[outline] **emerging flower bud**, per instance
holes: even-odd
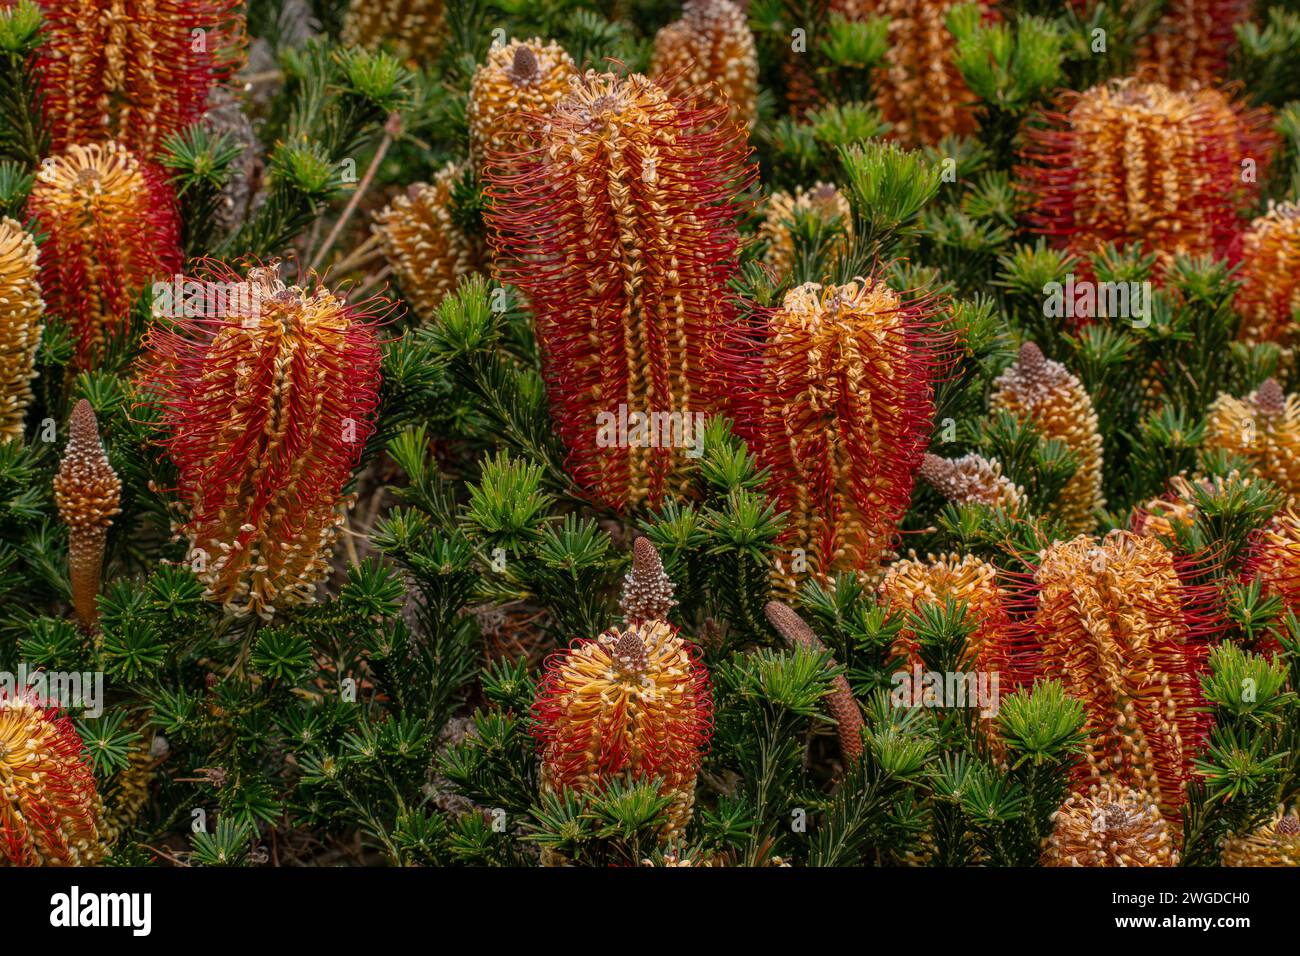
[[[1292,503],[1300,493],[1300,396],[1284,394],[1276,379],[1269,378],[1244,401],[1223,393],[1212,404],[1207,414],[1203,447],[1208,450],[1220,450],[1250,461],[1252,473],[1275,483]]]
[[[1086,794],[1071,794],[1054,816],[1054,830],[1047,843],[1042,862],[1045,866],[1088,867],[1161,867],[1178,865],[1178,855],[1169,826],[1149,794],[1111,782],[1092,786]]]
[[[754,37],[743,10],[731,0],[686,0],[680,19],[662,28],[655,37],[651,73],[671,95],[682,96],[699,95],[705,102],[718,102],[729,107],[730,120],[752,127],[757,117],[758,64]]]
[[[570,93],[578,72],[570,56],[559,44],[535,39],[495,46],[489,51],[486,63],[479,67],[474,74],[467,111],[470,134],[470,154],[476,169],[482,171],[490,151],[510,151],[537,144],[529,134],[537,115],[546,113]]]

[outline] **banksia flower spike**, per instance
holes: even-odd
[[[1188,529],[1194,525],[1197,515],[1196,497],[1199,491],[1221,492],[1231,483],[1250,484],[1250,478],[1242,479],[1237,471],[1233,470],[1226,476],[1212,476],[1190,479],[1182,475],[1172,477],[1169,482],[1169,490],[1167,495],[1150,500],[1136,512],[1132,530],[1144,535],[1176,540],[1177,529]]]
[[[1095,527],[1097,511],[1105,506],[1102,490],[1102,443],[1096,414],[1089,396],[1079,380],[1060,363],[1046,358],[1035,343],[1025,342],[1021,349],[1018,361],[1003,372],[995,382],[990,404],[992,410],[1005,410],[1021,421],[1031,422],[1043,439],[1058,439],[1073,453],[1077,461],[1076,471],[1060,493],[1057,506],[1059,516],[1071,530],[1085,531]]]
[[[600,789],[608,781],[629,773],[639,780],[661,779],[661,794],[673,798],[662,839],[666,842],[681,835],[692,814],[697,772],[712,735],[712,699],[707,671],[698,658],[698,649],[663,620],[648,620],[610,629],[594,639],[579,639],[570,648],[549,656],[533,710],[533,731],[541,746],[541,786],[547,792],[570,790],[584,792]]]
[[[309,276],[304,286],[285,286],[273,266],[251,268],[246,278],[215,262],[186,282],[184,306],[170,327],[159,322],[151,331],[142,382],[150,401],[159,406],[167,435],[164,444],[180,471],[179,493],[187,513],[181,532],[190,540],[192,564],[206,587],[205,595],[240,616],[252,612],[268,620],[277,609],[313,600],[316,584],[329,573],[331,550],[343,518],[344,489],[374,427],[381,355],[375,332],[375,318],[389,304],[381,298],[351,306]]]
[[[501,280],[518,286],[532,302],[551,408],[573,478],[597,500],[612,507],[656,505],[665,492],[686,490],[685,450],[677,446],[694,441],[716,384],[709,367],[711,339],[732,321],[735,312],[728,286],[736,268],[738,197],[752,176],[741,127],[723,121],[723,107],[699,108],[670,96],[643,76],[587,73],[536,129],[540,148],[498,156],[488,166],[489,217]],[[631,415],[678,423],[669,429],[638,427]]]
[[[33,397],[30,383],[36,375],[34,363],[42,332],[43,301],[37,275],[37,250],[32,237],[13,219],[6,217],[0,220],[0,443],[22,439],[25,412]]]
[[[709,102],[716,101],[729,106],[729,119],[752,127],[757,117],[758,64],[755,41],[744,11],[731,0],[686,0],[681,18],[661,29],[656,35],[650,71],[671,95],[684,96],[696,95]]]
[[[925,481],[947,500],[955,504],[980,504],[1014,513],[1025,501],[1025,491],[1004,476],[999,462],[984,458],[973,452],[955,459],[945,459],[929,453],[925,454],[918,472]]]
[[[1280,806],[1273,819],[1246,836],[1230,835],[1221,842],[1221,862],[1226,867],[1300,867],[1300,818],[1294,813],[1286,814]]]
[[[1200,596],[1181,584],[1172,554],[1159,540],[1114,530],[1099,544],[1086,534],[1048,548],[1033,579],[1039,591],[1035,623],[1040,643],[1041,673],[1062,679],[1066,692],[1084,702],[1087,717],[1084,779],[1096,782],[1112,779],[1146,792],[1168,819],[1175,819],[1183,802],[1192,759],[1203,742],[1206,729],[1204,707],[1196,677],[1202,649],[1192,641],[1208,629]]]
[[[842,760],[847,768],[861,758],[863,752],[862,731],[864,724],[860,710],[847,679],[841,674],[833,678],[833,690],[826,698],[827,707],[836,723]],[[772,601],[765,605],[764,612],[769,622],[792,649],[799,648],[812,653],[825,653],[824,645],[802,618],[787,605],[778,601]],[[829,658],[826,666],[836,667],[834,659]]]
[[[1300,614],[1300,517],[1293,508],[1285,508],[1256,536],[1246,570],[1260,582],[1263,593],[1281,598],[1286,610]]]
[[[1054,816],[1054,829],[1047,842],[1042,862],[1047,866],[1082,867],[1164,867],[1177,865],[1179,857],[1169,825],[1148,794],[1110,781],[1092,787],[1086,794],[1072,793]]]
[[[1300,204],[1284,203],[1272,207],[1267,214],[1255,220],[1242,237],[1240,267],[1237,277],[1241,284],[1234,305],[1243,319],[1239,337],[1248,343],[1274,342],[1286,348],[1294,348],[1300,328],[1295,317],[1300,313]]]
[[[1226,452],[1248,460],[1255,474],[1275,483],[1293,503],[1300,494],[1300,396],[1284,394],[1276,379],[1269,378],[1245,400],[1222,394],[1211,406],[1207,415],[1203,445],[1206,450]]]
[[[117,0],[41,0],[45,40],[39,50],[37,67],[45,102],[45,113],[55,149],[112,139],[121,142],[147,161],[155,158],[164,139],[200,119],[213,86],[225,81],[242,65],[245,45],[244,17],[238,0],[163,0],[124,4]]]
[[[829,251],[832,261],[846,252],[853,235],[851,208],[843,194],[834,185],[818,182],[810,189],[798,188],[793,196],[784,192],[774,193],[768,200],[766,214],[758,235],[768,243],[763,262],[771,269],[778,281],[790,275],[795,265],[795,248],[791,227],[797,215],[812,215],[827,223],[836,222],[842,233],[829,243]]]
[[[481,266],[481,252],[452,218],[451,197],[456,184],[465,173],[462,164],[450,163],[437,173],[432,184],[416,184],[376,216],[374,230],[379,237],[385,258],[392,269],[405,296],[421,320],[429,321],[446,295],[454,290],[458,280]]]
[[[1220,83],[1228,74],[1230,55],[1236,44],[1235,28],[1249,19],[1251,10],[1250,0],[1169,0],[1159,20],[1139,45],[1138,67],[1142,73],[1172,88],[1181,90]]]
[[[101,809],[91,769],[81,760],[83,745],[69,718],[34,701],[0,696],[0,803],[0,864],[23,866],[93,866],[103,855],[98,825]]]
[[[121,482],[110,465],[99,437],[96,417],[89,402],[83,399],[78,402],[71,417],[70,438],[54,482],[54,494],[60,517],[69,529],[68,551],[69,573],[74,607],[83,627],[89,631],[95,628],[98,618],[97,599],[108,528],[120,510]]]
[[[1242,107],[1214,88],[1179,93],[1157,83],[1143,83],[1129,79],[1096,86],[1080,94],[1067,94],[1060,111],[1047,114],[1045,128],[1027,128],[1026,165],[1019,169],[1022,187],[1030,202],[1029,225],[1078,256],[1085,256],[1107,245],[1141,242],[1157,254],[1160,267],[1168,266],[1176,254],[1224,256],[1238,231],[1240,211],[1253,197],[1253,182],[1263,181],[1273,142],[1265,114]]]
[[[74,147],[42,164],[30,196],[27,210],[49,236],[40,248],[41,285],[50,311],[68,320],[75,335],[77,369],[93,368],[107,338],[122,333],[133,302],[152,282],[178,272],[182,261],[176,210],[170,189],[155,171],[117,143]]]
[[[507,151],[525,147],[519,138],[528,137],[535,116],[545,113],[572,92],[571,82],[580,75],[571,57],[559,44],[535,39],[494,46],[489,52],[487,60],[474,74],[467,109],[470,138],[470,154],[476,168],[481,172],[490,150]],[[536,145],[535,139],[530,139],[526,145]]]
[[[666,620],[672,607],[678,603],[674,597],[675,587],[665,572],[658,552],[648,538],[639,535],[634,542],[632,568],[625,574],[620,604],[626,620],[630,622],[645,620]]]
[[[406,59],[419,61],[432,58],[442,47],[448,34],[445,0],[351,0],[344,21],[340,39],[344,45],[376,49],[382,44],[393,44]]]

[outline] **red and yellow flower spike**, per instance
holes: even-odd
[[[179,492],[188,515],[180,531],[190,540],[192,564],[206,587],[205,595],[238,615],[253,613],[269,620],[277,609],[313,600],[316,584],[329,573],[331,552],[346,503],[343,491],[374,427],[380,375],[380,351],[374,323],[390,303],[380,297],[351,305],[309,275],[303,285],[286,286],[273,266],[251,268],[245,277],[216,262],[186,281],[183,303],[170,325],[158,322],[151,330],[141,384],[160,411],[167,434],[164,444],[180,471]]]
[[[1166,867],[1178,865],[1179,856],[1171,826],[1148,793],[1108,781],[1093,786],[1085,793],[1071,794],[1053,816],[1054,828],[1045,848],[1042,861],[1045,866],[1076,867]]]
[[[131,4],[117,0],[41,0],[44,41],[38,52],[37,70],[45,103],[45,114],[55,150],[62,151],[72,145],[117,140],[148,161],[156,158],[164,139],[202,118],[212,87],[229,79],[243,62],[246,39],[243,6],[238,0],[150,0]]]
[[[710,409],[710,340],[732,321],[735,311],[728,285],[736,270],[738,198],[753,176],[742,127],[725,121],[723,106],[700,108],[671,96],[643,76],[588,72],[532,132],[540,146],[497,155],[488,164],[489,221],[501,280],[518,286],[532,303],[552,412],[572,476],[594,499],[613,507],[656,505],[666,492],[686,488],[685,450],[656,441],[613,441],[598,426],[599,415],[675,413],[691,424]]]
[[[1181,90],[1214,85],[1223,81],[1228,76],[1230,55],[1236,44],[1236,26],[1249,20],[1252,6],[1249,0],[1168,0],[1159,19],[1138,46],[1138,67],[1140,72],[1172,88]]]
[[[1243,458],[1250,462],[1253,473],[1274,483],[1293,503],[1300,494],[1300,395],[1284,393],[1275,379],[1269,378],[1245,400],[1222,393],[1210,407],[1206,419],[1203,446],[1206,450],[1226,452]]]
[[[1235,299],[1235,308],[1243,318],[1239,338],[1248,343],[1274,342],[1286,348],[1294,348],[1298,339],[1296,315],[1300,313],[1300,206],[1292,202],[1272,206],[1267,214],[1254,220],[1241,239],[1241,262],[1237,277],[1241,284]]]
[[[744,11],[731,0],[685,0],[681,18],[660,29],[655,38],[650,72],[671,95],[684,96],[696,95],[706,102],[718,102],[729,107],[729,118],[752,128],[757,116],[758,66],[755,41]]]
[[[490,151],[509,151],[524,147],[521,138],[528,139],[527,146],[536,145],[537,137],[529,137],[535,116],[544,114],[572,92],[572,83],[579,75],[572,58],[559,44],[534,38],[495,46],[489,51],[486,62],[477,69],[473,77],[467,110],[470,138],[470,155],[476,169],[482,172]]]
[[[157,172],[119,144],[73,145],[65,152],[42,163],[28,201],[28,214],[35,217],[48,238],[39,248],[40,280],[49,310],[69,322],[75,335],[75,367],[80,370],[91,369],[99,358],[106,339],[124,332],[134,300],[157,279],[169,278],[181,268],[178,219],[172,192]]]
[[[22,439],[25,413],[33,397],[31,383],[36,375],[34,364],[42,333],[44,308],[38,276],[38,253],[32,237],[15,219],[0,217],[0,443]]]

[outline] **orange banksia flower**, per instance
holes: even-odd
[[[1235,307],[1243,319],[1239,337],[1247,343],[1275,342],[1286,348],[1293,348],[1297,339],[1297,316],[1300,312],[1300,207],[1292,202],[1272,206],[1267,214],[1253,221],[1242,237],[1240,270],[1236,276],[1242,284],[1235,298]]]
[[[98,828],[101,807],[92,771],[82,760],[83,745],[69,716],[60,716],[56,708],[47,708],[32,700],[0,698],[0,864],[19,866],[87,866],[96,864],[104,854]]]
[[[464,173],[463,165],[450,163],[437,173],[432,184],[416,184],[376,216],[374,230],[379,237],[385,258],[392,269],[405,296],[421,319],[427,321],[433,316],[444,297],[455,289],[458,280],[481,266],[481,252],[453,219],[450,206],[453,189]]]
[[[784,192],[774,193],[768,200],[766,214],[758,235],[768,243],[763,262],[771,269],[778,280],[790,275],[794,267],[796,251],[791,229],[796,217],[800,215],[812,215],[829,224],[834,222],[842,232],[829,243],[829,255],[833,262],[846,252],[853,235],[851,208],[846,198],[834,185],[818,182],[810,189],[798,188],[793,196]]]
[[[533,731],[541,746],[541,781],[544,791],[598,791],[608,781],[629,774],[642,781],[661,779],[661,794],[672,797],[668,822],[662,835],[665,842],[681,835],[693,811],[696,777],[712,734],[712,698],[707,671],[698,658],[698,649],[664,621],[652,620],[612,628],[594,639],[581,639],[548,659],[533,710]]]
[[[72,327],[76,346],[75,365],[79,370],[94,367],[106,339],[124,332],[130,310],[137,297],[154,282],[178,271],[182,262],[176,209],[171,191],[156,171],[117,143],[85,146],[73,145],[66,152],[42,163],[28,202],[28,210],[48,237],[39,250],[40,280],[50,312],[64,318]]]
[[[37,274],[37,249],[31,236],[15,219],[0,217],[0,443],[22,439],[25,412],[33,397],[31,383],[36,375],[34,364],[42,333],[44,305]]]
[[[445,0],[351,0],[344,21],[340,39],[345,46],[360,46],[373,50],[381,45],[393,47],[408,60],[427,60],[436,54],[444,44],[447,33]]]
[[[731,0],[685,0],[681,18],[657,31],[650,71],[670,94],[682,96],[697,95],[706,101],[716,100],[728,106],[730,119],[752,127],[757,117],[758,62],[754,37],[743,10]]]
[[[715,384],[709,369],[710,340],[731,322],[736,312],[728,285],[736,270],[738,196],[754,175],[741,127],[724,121],[722,107],[697,108],[666,93],[643,76],[587,73],[537,128],[539,148],[496,156],[487,169],[490,223],[500,279],[520,287],[532,303],[551,409],[572,476],[594,498],[612,507],[655,505],[667,491],[686,489],[686,455],[702,441],[701,425]]]
[[[1161,84],[1126,79],[1065,95],[1060,110],[1046,114],[1046,128],[1027,128],[1026,165],[1018,169],[1030,204],[1029,225],[1082,257],[1109,244],[1145,243],[1163,268],[1176,254],[1224,256],[1238,231],[1240,211],[1253,197],[1256,182],[1263,181],[1273,142],[1265,113],[1240,106],[1215,88],[1178,93]]]
[[[180,472],[179,492],[187,515],[180,532],[190,540],[191,564],[206,587],[205,595],[240,616],[252,612],[268,620],[276,610],[313,599],[317,583],[329,573],[332,547],[342,520],[344,489],[374,427],[381,357],[373,320],[389,304],[381,298],[351,305],[308,276],[304,286],[285,286],[272,267],[250,269],[246,278],[215,262],[187,281],[182,296],[174,299],[174,324],[157,323],[151,330],[142,382],[151,401],[160,407],[168,451]]]
[[[1168,0],[1160,19],[1139,45],[1139,68],[1142,73],[1174,89],[1185,89],[1217,84],[1227,76],[1231,51],[1236,45],[1235,27],[1249,19],[1251,7],[1249,0]]]
[[[1300,867],[1300,818],[1293,812],[1287,815],[1280,806],[1274,819],[1249,834],[1226,836],[1221,845],[1221,864],[1228,867]]]
[[[1046,866],[1081,867],[1156,867],[1177,866],[1179,856],[1170,827],[1149,794],[1112,782],[1092,786],[1086,794],[1077,793],[1070,795],[1054,816],[1054,830],[1047,842],[1042,862]]]
[[[1025,491],[1002,474],[1001,464],[972,452],[955,459],[946,459],[926,453],[918,470],[919,475],[948,501],[957,504],[980,504],[1014,513],[1025,501]]]
[[[56,151],[78,144],[117,140],[145,159],[154,159],[164,139],[201,119],[211,89],[230,78],[243,62],[245,38],[242,4],[234,0],[151,0],[125,3],[120,0],[41,0],[45,40],[39,50],[37,68],[45,101],[45,114]]]
[[[1253,473],[1274,483],[1293,502],[1300,493],[1300,396],[1284,394],[1276,380],[1269,378],[1245,400],[1222,394],[1212,404],[1207,415],[1203,445],[1206,450],[1221,451],[1240,456],[1250,462]]]
[[[1077,469],[1060,493],[1056,507],[1059,517],[1073,531],[1089,530],[1096,525],[1095,512],[1105,506],[1102,490],[1103,468],[1102,443],[1096,414],[1091,399],[1078,379],[1060,363],[1046,358],[1034,343],[1026,342],[1021,348],[1019,361],[1003,372],[995,382],[990,402],[991,409],[1007,411],[1021,421],[1031,422],[1044,439],[1058,439],[1075,455]]]
[[[1300,515],[1292,508],[1286,508],[1275,516],[1271,522],[1258,533],[1253,544],[1247,570],[1259,581],[1264,594],[1279,597],[1287,610],[1300,614]]]
[[[78,402],[71,417],[70,438],[54,482],[54,494],[60,516],[69,529],[68,555],[70,580],[74,606],[84,628],[92,631],[98,620],[96,597],[98,593],[107,533],[112,517],[120,512],[121,482],[109,463],[99,437],[96,417],[89,402],[83,399]]]
[[[1201,662],[1200,647],[1191,642],[1209,628],[1198,596],[1180,582],[1171,552],[1159,540],[1114,530],[1099,543],[1085,534],[1047,549],[1033,578],[1039,595],[1035,621],[1041,650],[1040,673],[1063,680],[1066,692],[1084,702],[1087,717],[1084,780],[1101,781],[1111,778],[1147,792],[1166,817],[1175,819],[1183,802],[1192,759],[1205,738],[1205,715],[1196,674]]]
[[[536,138],[529,135],[537,116],[545,113],[572,92],[572,81],[580,75],[571,57],[559,44],[534,38],[495,46],[489,51],[487,61],[474,73],[467,110],[470,138],[470,154],[476,168],[482,171],[490,150],[507,151],[536,145]]]

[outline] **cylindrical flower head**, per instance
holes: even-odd
[[[75,408],[71,419],[70,438],[54,482],[54,494],[60,516],[69,529],[69,573],[74,605],[83,627],[92,631],[99,617],[96,603],[108,528],[120,510],[121,482],[110,465],[99,437],[96,417],[89,402],[82,398]]]
[[[429,61],[440,51],[448,35],[445,0],[350,0],[343,24],[340,41],[347,46],[359,46],[372,50],[384,45],[393,45],[406,60]]]
[[[1247,0],[1169,0],[1153,29],[1139,43],[1138,66],[1140,72],[1172,88],[1181,90],[1219,83],[1228,76],[1230,55],[1236,44],[1236,26],[1249,20],[1252,4]]]
[[[41,285],[50,311],[68,321],[75,335],[75,366],[83,370],[93,367],[107,338],[123,332],[131,307],[141,292],[156,280],[176,274],[182,263],[176,208],[170,189],[156,171],[116,143],[85,146],[73,145],[65,153],[42,162],[28,202],[28,210],[48,237],[39,250]]]
[[[1286,610],[1300,614],[1300,515],[1292,508],[1285,508],[1255,537],[1247,569],[1259,581],[1264,594],[1280,598]]]
[[[664,570],[660,555],[648,538],[640,536],[635,539],[632,568],[625,575],[620,602],[620,607],[627,621],[652,620],[666,620],[671,608],[678,603],[674,596],[675,586]]]
[[[1274,819],[1249,834],[1226,836],[1221,845],[1221,862],[1224,867],[1300,867],[1300,818],[1293,812],[1287,815],[1280,806]]]
[[[785,192],[774,193],[768,200],[765,218],[758,235],[768,243],[763,262],[771,269],[778,281],[790,275],[795,264],[794,259],[796,253],[791,227],[797,215],[812,215],[827,223],[836,222],[842,234],[831,240],[829,252],[832,261],[846,252],[853,235],[851,208],[846,198],[834,185],[818,182],[810,189],[799,188],[793,196]]]
[[[1164,867],[1177,865],[1179,857],[1169,825],[1149,794],[1112,782],[1106,782],[1092,787],[1086,794],[1071,794],[1053,817],[1054,829],[1047,842],[1042,862],[1046,866],[1081,867]]]
[[[698,650],[664,621],[644,621],[609,630],[594,639],[579,639],[570,648],[549,656],[533,710],[533,731],[541,746],[543,789],[584,792],[599,789],[608,781],[629,773],[639,780],[661,779],[661,794],[673,797],[663,840],[678,837],[689,822],[693,806],[696,776],[712,735],[712,698],[707,671],[698,658]]]
[[[1245,109],[1214,88],[1179,93],[1157,83],[1142,83],[1129,79],[1095,86],[1080,94],[1067,94],[1060,111],[1047,114],[1045,129],[1027,128],[1026,165],[1018,170],[1031,205],[1028,223],[1077,255],[1085,256],[1109,244],[1145,243],[1163,268],[1178,254],[1224,256],[1239,227],[1239,211],[1253,198],[1254,182],[1263,181],[1273,142],[1264,113]]]
[[[1243,318],[1239,338],[1248,343],[1274,342],[1286,348],[1293,348],[1298,340],[1296,316],[1300,311],[1300,204],[1284,203],[1272,207],[1267,214],[1253,221],[1242,237],[1240,268],[1237,277],[1242,284],[1235,298],[1235,308]]]
[[[572,91],[571,83],[579,74],[571,57],[559,44],[535,39],[492,46],[485,63],[474,72],[467,108],[471,158],[476,168],[482,171],[490,151],[510,151],[538,144],[533,134],[533,116],[546,113]]]
[[[313,599],[317,582],[326,576],[345,500],[343,491],[374,427],[380,372],[380,352],[373,319],[389,303],[379,298],[351,306],[308,276],[306,287],[284,285],[273,267],[251,269],[246,278],[215,262],[186,282],[184,308],[177,308],[170,327],[159,322],[151,329],[142,385],[161,410],[166,447],[180,472],[179,492],[188,513],[181,532],[191,541],[190,563],[206,586],[205,596],[239,615],[252,612],[268,620],[276,610]]]
[[[1189,642],[1197,616],[1168,549],[1156,539],[1116,530],[1099,543],[1085,534],[1048,548],[1033,578],[1039,590],[1035,623],[1041,650],[1041,674],[1062,680],[1066,692],[1084,702],[1087,717],[1084,778],[1095,782],[1113,778],[1148,793],[1167,817],[1175,820],[1183,803],[1192,760],[1205,735],[1205,717],[1196,674],[1200,659],[1199,649]]]
[[[1284,394],[1276,380],[1269,378],[1245,400],[1222,394],[1212,404],[1207,415],[1203,445],[1206,450],[1217,450],[1240,456],[1250,462],[1253,473],[1275,483],[1293,503],[1300,494],[1300,396]]]
[[[1003,475],[1000,463],[972,452],[955,459],[946,459],[928,453],[924,456],[918,472],[922,478],[946,499],[955,504],[980,504],[1014,513],[1025,501],[1025,491]]]
[[[429,321],[445,296],[454,290],[459,279],[478,268],[482,262],[479,251],[452,218],[450,205],[453,188],[465,172],[462,164],[450,163],[437,173],[432,184],[416,184],[375,217],[374,231],[380,238],[384,254],[406,297],[421,320]]]
[[[30,383],[36,375],[34,364],[42,333],[44,305],[37,275],[37,250],[31,235],[15,220],[5,217],[0,220],[0,443],[22,439],[25,412],[33,397]]]
[[[574,479],[596,499],[612,507],[655,505],[668,490],[684,490],[688,481],[687,462],[702,439],[701,425],[715,384],[708,361],[713,336],[732,321],[735,311],[728,285],[736,270],[738,196],[753,176],[742,128],[724,121],[721,106],[699,109],[673,98],[643,76],[587,73],[536,129],[541,148],[497,156],[488,166],[491,223],[500,278],[520,288],[532,303],[552,413]]]
[[[92,772],[82,759],[83,745],[70,718],[30,700],[0,697],[0,807],[0,864],[19,866],[87,866],[96,864],[103,854],[98,828],[101,807]]]
[[[717,101],[729,107],[729,119],[752,127],[757,117],[758,66],[755,41],[744,11],[731,0],[685,0],[681,18],[659,30],[655,38],[651,72],[670,94],[681,96],[697,95],[709,102]]]
[[[44,42],[39,49],[37,70],[45,100],[45,114],[55,150],[114,138],[147,160],[155,158],[164,139],[200,119],[210,91],[234,73],[243,61],[245,41],[243,5],[237,0],[155,0],[129,4],[116,0],[41,0]]]
[[[1103,469],[1102,443],[1097,417],[1091,400],[1080,381],[1060,363],[1046,358],[1034,343],[1026,342],[1021,348],[1019,361],[1004,371],[995,382],[990,404],[992,410],[1005,410],[1021,421],[1031,422],[1043,439],[1058,439],[1073,453],[1077,461],[1077,469],[1060,493],[1057,503],[1057,515],[1073,531],[1091,530],[1096,524],[1095,512],[1106,505],[1102,491]]]

